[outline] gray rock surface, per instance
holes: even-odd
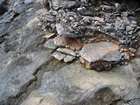
[[[87,61],[91,63],[92,62],[99,61],[97,60],[114,61],[120,61],[120,60],[122,57],[122,55],[119,51],[119,46],[113,43],[107,42],[100,42],[98,43],[93,43],[84,45],[81,51],[80,52],[81,57],[85,59]]]
[[[59,52],[53,52],[52,55],[53,57],[60,61],[64,59],[66,56],[67,55]]]
[[[64,58],[64,62],[72,62],[76,57],[68,55]]]
[[[139,7],[139,2],[133,1],[128,2],[124,1],[102,1],[96,0],[98,1],[86,0],[77,1],[69,0],[64,0],[60,1],[56,0],[55,1],[51,0],[46,1],[46,2],[50,8],[49,7],[47,11],[44,16],[44,13],[38,12],[38,17],[46,27],[50,27],[52,30],[57,31],[58,35],[65,37],[74,38],[93,36],[94,38],[94,32],[101,32],[105,34],[114,38],[119,41],[119,44],[132,47],[132,46],[136,44],[139,38],[136,30],[136,27],[139,27],[138,24],[133,25],[132,22],[133,24],[132,20],[136,22],[136,16],[132,13],[134,12],[127,12],[134,10]],[[132,37],[131,38],[132,33],[136,37],[137,41],[136,40],[134,41]],[[51,10],[55,10],[55,14],[52,14]],[[46,18],[49,16],[51,17],[52,21]],[[132,30],[129,26],[133,26]],[[123,41],[119,40],[121,39],[125,40]],[[70,4],[68,6],[67,2],[68,3]],[[136,6],[134,5],[136,2]],[[79,3],[78,4],[78,5],[75,4]],[[62,4],[60,3],[63,2]],[[67,9],[66,7],[67,4]]]
[[[47,40],[47,41],[44,45],[44,47],[52,49],[56,49],[57,47],[54,43],[53,39],[51,39]]]
[[[76,53],[72,50],[65,48],[58,48],[57,51],[68,54],[74,56],[76,56]]]
[[[114,68],[110,71],[96,72],[97,71],[88,70],[83,67],[78,60],[72,61],[77,58],[69,55],[69,54],[64,54],[63,60],[69,63],[60,62],[51,57],[51,54],[57,53],[56,55],[60,57],[58,53],[48,49],[44,47],[45,41],[54,37],[59,38],[53,34],[45,31],[39,26],[40,22],[36,15],[36,11],[45,8],[41,5],[42,0],[9,0],[10,4],[7,11],[0,15],[0,105],[107,105],[111,104],[114,105],[139,105],[140,97],[140,92],[139,88],[140,84],[140,49],[136,52],[134,48],[129,49],[133,52],[137,54],[137,57],[130,62],[129,64]],[[83,45],[79,40],[63,38],[58,37],[61,39],[53,40],[59,42],[57,46],[61,48],[66,46],[71,51],[75,52],[71,54],[75,54],[77,56]],[[77,1],[69,0],[67,2],[61,3],[65,0],[61,0],[61,2],[54,2],[59,0],[55,0],[52,2],[52,6],[59,6],[60,8],[67,5],[68,9],[74,7],[78,8]],[[86,22],[87,26],[92,19],[92,18],[87,17],[83,19],[77,15],[73,12],[67,12],[70,14],[67,16],[75,16],[70,18],[72,22],[73,21],[78,21],[79,19]],[[74,27],[78,27],[77,30],[84,27],[80,27],[79,23],[74,24],[70,24]],[[87,6],[87,0],[79,0],[84,3],[82,4]],[[90,2],[94,4],[98,2],[98,0],[90,0]],[[52,15],[56,15],[57,13],[51,9],[51,12],[49,11]],[[136,22],[132,20],[130,23],[137,26]],[[90,15],[86,12],[84,12],[84,16]],[[66,18],[62,18],[64,22],[68,20]],[[113,56],[113,60],[118,60],[117,58]],[[49,2],[53,0],[51,0],[44,0]],[[72,33],[71,27],[68,27]],[[84,41],[85,37],[80,39]],[[129,8],[130,11],[134,8]],[[66,13],[60,10],[59,12]],[[58,7],[54,8],[58,10]],[[108,19],[104,19],[105,22]],[[53,25],[56,22],[52,22]],[[112,58],[106,56],[112,60]],[[57,4],[63,3],[61,5]],[[87,42],[83,43],[86,44]]]
[[[8,62],[7,60],[3,65],[0,66],[3,66],[0,72],[0,82],[1,86],[0,91],[1,96],[0,99],[0,103],[6,105],[8,104],[8,98],[12,97],[16,97],[19,93],[25,92],[27,85],[32,81],[36,79],[36,76],[35,78],[34,74],[40,66],[46,62],[50,60],[49,53],[45,51],[43,52],[35,52],[27,53],[20,55],[19,56],[19,57],[14,58],[10,58]]]
[[[105,72],[99,73],[95,71],[88,71],[84,69],[80,64],[79,66],[79,62],[75,62],[62,68],[55,72],[49,71],[51,72],[47,72],[43,75],[41,84],[40,88],[33,91],[31,93],[29,96],[21,105],[32,105],[35,103],[33,102],[38,102],[38,105],[49,103],[52,103],[52,105],[58,105],[56,104],[65,105],[72,105],[70,104],[77,105],[90,105],[88,104],[95,105],[101,105],[112,104],[114,100],[118,100],[116,104],[120,105],[119,103],[124,103],[122,104],[121,105],[126,105],[124,104],[132,105],[128,103],[131,103],[137,105],[139,104],[139,98],[140,90],[139,92],[138,82],[135,76],[136,76],[138,72],[133,71],[133,69],[138,67],[138,65],[136,66],[132,64],[130,64],[127,66],[122,66],[118,68],[114,68],[111,72]],[[123,98],[123,102],[119,101],[120,98]],[[44,101],[39,103],[40,98]],[[136,61],[132,61],[136,63],[140,62],[136,60]]]

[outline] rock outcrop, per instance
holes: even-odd
[[[70,54],[71,58],[71,62],[76,56],[79,60],[80,58],[83,64],[84,59],[87,63],[85,64],[88,69],[97,69],[93,65],[95,64],[92,62],[96,62],[95,65],[103,65],[103,67],[99,66],[98,71],[107,67],[107,69],[111,68],[116,65],[121,65],[131,61],[134,56],[136,51],[134,53],[131,49],[135,50],[138,48],[140,41],[139,43],[140,38],[139,36],[140,32],[140,28],[136,19],[137,10],[138,10],[140,6],[138,1],[133,1],[133,3],[130,1],[126,3],[126,1],[104,1],[96,0],[98,1],[75,0],[77,1],[69,0],[60,0],[62,1],[54,0],[43,0],[42,4],[43,3],[46,9],[46,13],[45,11],[37,11],[37,15],[39,19],[42,23],[44,29],[48,29],[53,32],[56,33],[54,37],[50,37],[44,46],[48,48],[54,49],[56,52],[52,54],[56,59],[65,61],[64,59],[68,54],[69,56],[69,50],[72,50],[77,54],[73,55]],[[92,58],[90,55],[91,53],[95,53],[94,56],[96,58],[101,51],[94,49],[97,51],[93,51],[92,47],[88,48],[86,48],[86,44],[90,44],[92,46],[97,45],[95,44],[99,42],[101,48],[105,47],[104,48],[102,52],[103,56],[109,56],[105,60],[100,57],[100,59],[90,61],[84,58],[83,57],[83,52],[82,54],[80,50],[84,45],[84,49],[88,49],[90,54],[88,55],[88,53],[86,58]],[[113,42],[114,43],[118,46],[118,50],[113,53],[111,57],[109,52],[106,55],[106,48],[103,44],[105,43],[100,44],[101,42],[110,43],[110,46]],[[81,48],[78,49],[74,49],[70,47],[69,46],[68,41],[66,44],[65,42],[70,40],[76,40],[81,43],[80,44]],[[114,58],[112,56],[117,57],[118,61],[111,60],[109,60]],[[58,51],[62,46],[66,49],[64,50]],[[110,67],[109,68],[105,65],[114,65]],[[63,39],[61,38],[56,37],[59,36],[64,37]],[[120,52],[121,57],[117,56]],[[70,43],[74,43],[77,41],[74,41]],[[64,45],[59,45],[59,44],[63,44]],[[116,63],[111,63],[114,62]]]
[[[139,105],[140,101],[140,59],[139,38],[139,24],[138,20],[139,12],[139,3],[136,1],[129,1],[123,0],[123,3],[119,0],[104,0],[99,2],[98,0],[58,0],[36,0],[7,0],[8,4],[6,4],[6,11],[2,12],[0,16],[0,105],[127,105]],[[90,30],[82,31],[83,35],[78,33],[83,29],[71,29],[75,26],[78,27],[79,22],[83,22],[82,28],[83,26],[91,29],[95,27],[91,26],[93,19],[96,25],[95,30]],[[111,18],[116,19],[117,15],[119,18],[112,24],[117,24],[116,26],[108,24],[107,23],[111,22]],[[91,68],[103,72],[98,72],[94,70],[87,70],[86,68]],[[109,19],[104,18],[109,14],[113,14]],[[133,29],[136,30],[133,34],[129,34]],[[114,31],[120,31],[124,30],[124,34]],[[94,7],[94,8],[89,7],[89,2]],[[85,69],[80,63],[81,62],[86,67]],[[98,28],[104,27],[104,29],[98,30]],[[98,9],[103,12],[99,14]],[[111,32],[115,32],[115,38],[114,36]],[[128,39],[131,44],[126,43]],[[44,13],[44,20],[42,15],[42,13]],[[68,27],[69,31],[64,29]],[[105,28],[110,31],[104,31]],[[60,61],[54,59],[54,57],[60,60]],[[127,19],[121,18],[122,17],[127,17]],[[124,36],[124,39],[117,39],[123,37]],[[66,16],[70,16],[67,20]],[[66,37],[62,37],[63,33]],[[74,33],[69,36],[69,33]],[[73,25],[69,24],[71,21]],[[63,14],[57,14],[58,12]],[[64,16],[63,20],[61,16]],[[68,21],[67,25],[65,21]],[[111,71],[105,71],[111,69]]]

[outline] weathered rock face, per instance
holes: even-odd
[[[139,105],[139,100],[135,101],[136,100],[132,100],[131,101],[132,97],[138,98],[140,93],[138,85],[134,75],[138,74],[131,69],[139,66],[137,64],[133,66],[130,64],[127,66],[122,66],[118,68],[113,69],[112,72],[106,72],[86,71],[80,64],[79,66],[79,62],[75,62],[62,68],[57,71],[53,72],[51,71],[44,74],[42,79],[41,86],[37,89],[33,91],[30,95],[21,105],[40,105],[44,104],[55,105],[123,105],[127,104],[130,105],[134,103],[136,104],[134,105]],[[136,60],[136,62],[134,60],[135,64],[137,62],[138,63],[140,61]]]
[[[86,68],[94,69],[99,70],[104,69],[106,67],[111,68],[111,67],[114,61],[115,62],[121,62],[123,56],[120,52],[119,50],[119,46],[116,45],[116,44],[108,42],[100,42],[98,43],[94,43],[85,45],[80,52],[81,58],[85,60],[85,62],[88,62],[88,64],[86,64]],[[100,63],[98,65],[98,62],[102,62]],[[98,68],[99,67],[101,68]]]
[[[1,14],[5,13],[8,9],[8,0],[1,0],[0,3],[0,14]]]
[[[101,60],[112,61],[118,61],[121,59],[118,59],[122,57],[119,51],[119,46],[116,45],[116,44],[108,42],[100,42],[98,43],[88,44],[84,46],[80,52],[81,56],[82,57],[86,59],[86,60],[90,62],[99,60],[103,59]],[[115,53],[117,54],[114,54]]]
[[[94,37],[92,37],[93,33],[90,37],[73,38],[63,37],[59,36],[58,33],[55,28],[55,22],[57,11],[61,10],[65,5],[64,12],[69,12],[73,8],[79,8],[83,2],[82,9],[87,8],[87,4],[89,1],[93,4],[96,4],[100,1],[96,0],[89,0],[88,2],[85,0],[81,0],[79,3],[79,0],[60,0],[60,2],[56,2],[59,0],[49,0],[45,0],[46,6],[52,3],[52,7],[48,6],[48,10],[43,7],[40,0],[7,0],[10,4],[5,12],[0,15],[0,105],[139,105],[140,101],[140,64],[140,49],[137,49],[132,46],[130,47],[126,47],[119,45],[119,41],[114,39],[109,35],[104,33],[94,32]],[[131,61],[128,65],[123,65],[119,67],[115,67],[110,71],[97,72],[95,71],[87,70],[82,66],[77,58],[82,60],[81,61],[85,65],[90,63],[85,61],[87,60],[91,61],[85,57],[86,49],[90,47],[94,49],[99,53],[98,59],[110,60],[107,62],[93,62],[96,60],[89,54],[91,60],[93,61],[90,66],[97,67],[102,63],[103,66],[94,69],[98,69],[106,70],[102,67],[110,64],[112,65],[110,61],[118,61],[121,57],[127,62],[132,57],[136,54],[136,58]],[[51,22],[46,23],[55,29],[53,33],[46,32],[46,27],[41,27],[42,25],[36,15],[37,11],[41,11],[45,14],[51,11],[51,15],[46,15]],[[127,7],[128,11],[136,9],[131,6],[115,1],[120,4],[116,4],[115,3],[115,7],[119,9],[116,11],[124,11],[124,7]],[[103,16],[95,16],[94,19],[96,20],[95,24],[100,25],[103,20]],[[114,5],[114,1],[107,0],[108,1],[102,1],[102,4],[107,5]],[[94,50],[89,49],[88,53],[90,53],[97,57],[96,53],[91,53]],[[64,62],[58,61],[51,56],[51,54],[58,59],[63,60]],[[137,27],[136,19],[135,21],[132,21],[133,25]],[[126,26],[127,31],[132,30],[130,26]],[[104,7],[104,11],[108,11],[108,7]],[[133,34],[134,40],[138,38]],[[101,48],[105,51],[101,53]],[[85,34],[91,34],[88,30],[87,33]],[[88,25],[90,23],[85,19]],[[110,33],[112,29],[113,29],[111,25]],[[96,46],[101,46],[98,48],[94,47]],[[109,50],[114,51],[116,52],[110,52]],[[70,62],[72,63],[63,63],[65,62]],[[136,3],[130,3],[133,5]],[[59,9],[57,7],[59,3]],[[73,18],[77,20],[77,17]],[[125,40],[119,40],[123,42]],[[44,48],[48,47],[49,49]],[[119,5],[121,4],[123,7]],[[80,9],[77,11],[81,11]],[[139,9],[136,10],[138,12]],[[73,11],[72,14],[73,17]]]
[[[132,45],[137,42],[133,40],[134,35],[137,41],[140,38],[137,35],[137,31],[140,29],[137,24],[135,17],[133,15],[132,11],[136,11],[139,7],[139,5],[138,1],[131,1],[127,2],[121,1],[95,1],[97,2],[93,1],[79,0],[81,1],[75,0],[77,1],[69,0],[60,0],[62,1],[54,0],[46,0],[44,4],[49,4],[50,8],[48,12],[44,13],[42,13],[38,12],[38,17],[43,23],[46,27],[50,27],[54,30],[56,30],[59,35],[65,37],[71,37],[71,38],[87,36],[94,36],[93,32],[97,31],[102,32],[118,40],[120,44],[122,44],[128,46],[132,46]],[[95,6],[98,5],[100,6]]]
[[[73,50],[76,54],[71,56],[76,56],[81,59],[82,63],[86,61],[84,64],[89,66],[85,66],[90,69],[96,68],[94,66],[92,67],[91,65],[103,65],[104,67],[100,66],[101,68],[99,69],[103,69],[109,65],[112,65],[113,61],[113,65],[118,65],[125,63],[131,60],[135,55],[136,50],[140,43],[139,41],[140,39],[140,27],[139,27],[135,17],[140,6],[138,1],[133,1],[125,2],[127,1],[107,0],[109,1],[103,0],[104,1],[96,0],[95,1],[89,0],[74,0],[76,1],[70,0],[60,0],[62,1],[54,0],[43,0],[43,4],[45,5],[47,11],[46,12],[42,12],[38,11],[37,13],[40,20],[44,26],[44,27],[49,28],[59,36],[64,37],[63,39],[61,38],[56,37],[56,36],[47,41],[48,45],[44,45],[48,48],[52,48],[57,51],[54,56],[54,53],[53,55],[55,58],[59,60],[64,60],[65,56],[63,59],[56,55],[56,54],[60,54],[60,52],[61,52],[63,56],[69,55],[69,51],[67,50]],[[64,41],[64,39],[73,39],[81,42],[80,46],[82,46],[78,49],[73,49],[69,46],[68,41]],[[105,43],[109,43],[109,46],[113,47],[112,43],[115,43],[117,47],[118,45],[118,50],[116,50],[112,53],[110,53],[109,50],[102,49],[102,48],[106,48],[104,46]],[[89,54],[85,55],[83,54],[81,50],[81,53],[79,53],[81,48],[86,49]],[[97,50],[95,54],[90,54],[94,51],[92,51],[99,42],[99,46],[94,50]],[[62,51],[58,51],[59,47],[64,47],[65,51],[61,49]],[[98,53],[99,55],[101,51],[100,49],[104,50],[102,51],[102,55],[98,58]],[[88,44],[94,47],[89,47],[85,45]],[[96,61],[91,58],[96,57],[97,57]],[[106,51],[108,51],[109,53],[106,54]],[[114,58],[118,60],[114,61]],[[133,51],[131,50],[129,49],[133,49]],[[62,44],[64,45],[59,45]],[[87,57],[82,57],[85,56]],[[105,57],[107,58],[102,58]],[[86,59],[89,58],[88,60]]]

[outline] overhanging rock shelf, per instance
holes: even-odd
[[[59,0],[43,0],[43,4],[45,8],[41,9],[37,11],[37,15],[41,22],[42,27],[44,30],[48,29],[51,33],[44,36],[47,40],[44,46],[54,50],[52,54],[55,58],[61,61],[62,60],[65,62],[70,62],[77,58],[78,58],[85,67],[89,69],[94,69],[98,71],[105,70],[110,70],[113,66],[117,66],[123,64],[127,64],[130,60],[134,58],[136,50],[139,46],[140,40],[140,28],[137,19],[139,15],[140,10],[139,1],[129,1],[129,2],[118,0],[107,0],[100,1],[98,0]]]

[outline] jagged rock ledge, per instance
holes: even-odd
[[[138,13],[140,5],[138,1],[129,2],[123,1],[110,1],[102,0],[104,1],[96,0],[88,0],[90,1],[82,0],[75,0],[77,1],[69,0],[60,0],[62,1],[54,0],[43,0],[43,4],[46,8],[37,11],[37,15],[41,22],[43,26],[42,26],[44,30],[48,29],[55,33],[51,36],[46,34],[47,39],[48,39],[44,46],[51,49],[54,49],[54,53],[52,53],[52,56],[61,61],[62,60],[65,62],[70,62],[77,58],[84,64],[86,68],[91,69],[95,69],[98,71],[111,69],[113,66],[117,66],[123,64],[127,64],[135,55],[136,50],[140,43],[140,27],[139,27],[134,14]],[[73,49],[72,43],[77,46]]]

